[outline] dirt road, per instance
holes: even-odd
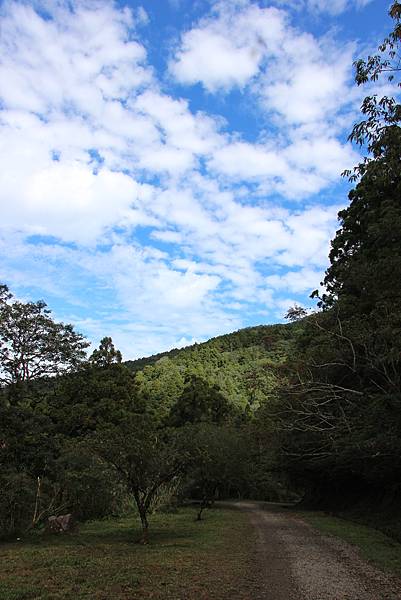
[[[257,574],[252,582],[248,582],[249,590],[246,597],[252,600],[401,600],[401,581],[381,572],[361,559],[356,549],[343,541],[333,537],[323,535],[288,511],[251,502],[235,503],[236,508],[248,512],[251,521],[257,532],[257,545],[253,559]]]

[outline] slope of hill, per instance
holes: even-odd
[[[256,409],[263,399],[273,393],[277,381],[276,368],[283,363],[296,333],[299,329],[299,324],[276,324],[245,328],[232,333],[213,338],[204,343],[192,345],[182,349],[176,349],[126,363],[129,368],[136,373],[138,382],[152,399],[171,405],[182,392],[185,384],[191,376],[195,376],[212,386],[216,386],[230,402],[242,409]]]

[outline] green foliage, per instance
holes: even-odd
[[[148,516],[163,489],[179,479],[189,462],[189,457],[186,451],[187,444],[180,432],[166,427],[160,429],[150,415],[143,413],[127,413],[120,420],[102,425],[91,439],[91,447],[98,456],[113,467],[135,501],[143,528],[142,543],[148,543]]]
[[[18,384],[42,377],[58,374],[76,369],[85,357],[85,348],[89,345],[80,334],[76,333],[71,324],[57,323],[50,316],[51,312],[46,308],[47,304],[42,301],[24,303],[13,299],[7,288],[3,284],[0,288],[0,383],[7,384]]]
[[[101,367],[105,367],[109,366],[114,363],[119,364],[122,362],[122,356],[120,351],[116,349],[112,341],[112,337],[104,337],[101,341],[98,349],[94,350],[89,359],[89,360],[94,366]]]
[[[168,357],[163,357],[156,362],[154,366],[146,366],[143,371],[138,372],[135,379],[138,390],[138,396],[146,407],[147,411],[152,413],[155,419],[162,421],[166,419],[169,414],[172,407],[182,393],[184,386],[184,377],[181,367]]]
[[[75,517],[80,520],[96,519],[112,515],[120,514],[123,508],[127,506],[128,500],[125,488],[120,482],[115,470],[88,450],[87,446],[83,444],[77,447],[66,448],[56,463],[55,478],[60,491],[60,503],[69,511],[73,511]]]
[[[29,527],[32,517],[34,508],[36,487],[35,480],[24,471],[20,472],[9,469],[2,469],[0,475],[0,539],[25,530]]]
[[[202,501],[204,506],[217,499],[246,496],[249,489],[250,480],[249,475],[252,463],[254,458],[246,429],[237,427],[229,424],[223,427],[212,422],[201,422],[191,428],[190,445],[189,450],[191,457],[191,465],[185,485],[185,492],[191,497]]]
[[[197,375],[191,375],[187,379],[182,393],[171,408],[169,420],[172,425],[176,427],[182,426],[188,423],[193,423],[208,422],[217,424],[221,424],[228,419],[229,416],[234,414],[233,406],[230,403],[222,394],[216,385],[211,386]]]
[[[253,412],[271,394],[276,385],[276,377],[272,368],[284,361],[296,332],[294,326],[275,325],[248,328],[212,339],[205,343],[199,344],[146,359],[147,365],[143,368],[145,359],[125,363],[132,371],[137,373],[136,378],[139,388],[139,394],[146,404],[166,416],[173,405],[183,392],[185,383],[193,376],[205,382],[210,387],[216,386],[229,403],[240,410],[249,409]]]
[[[1,535],[39,526],[51,515],[69,511],[82,520],[117,513],[126,505],[128,497],[136,503],[146,539],[149,515],[158,505],[171,502],[172,495],[185,493],[212,497],[214,492],[226,497],[233,495],[273,495],[274,482],[262,471],[270,465],[271,449],[266,446],[257,450],[253,440],[252,425],[259,407],[273,398],[281,378],[280,370],[300,324],[250,328],[181,350],[151,357],[138,363],[121,364],[121,355],[109,338],[105,337],[87,362],[70,374],[57,367],[53,377],[36,377],[19,383],[16,395],[14,386],[3,388],[1,397],[0,456],[5,494],[1,500],[4,514]],[[0,292],[4,306],[14,306],[7,288],[2,286]],[[37,360],[40,365],[42,347],[38,346]],[[43,332],[45,344],[51,334]]]
[[[361,494],[374,496],[379,502],[385,498],[388,489],[401,479],[399,460],[401,450],[401,281],[398,275],[401,271],[401,146],[400,107],[394,99],[369,97],[365,101],[361,111],[369,117],[354,128],[351,138],[360,143],[367,143],[371,156],[357,167],[355,172],[360,179],[349,195],[350,205],[339,213],[340,227],[332,243],[329,266],[324,281],[326,292],[318,301],[323,312],[309,317],[288,362],[288,377],[270,410],[270,416],[278,425],[277,446],[281,451],[281,464],[298,484],[308,490],[308,500],[316,504],[340,506],[356,502]],[[357,84],[369,78],[374,80],[390,66],[379,57],[357,62]],[[396,28],[382,47],[382,51],[399,47],[399,3],[394,3],[391,10],[396,21]]]

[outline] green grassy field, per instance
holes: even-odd
[[[246,579],[254,538],[247,521],[247,516],[239,511],[215,509],[206,512],[204,522],[195,522],[196,514],[194,508],[186,508],[172,514],[158,514],[152,516],[150,543],[144,547],[134,542],[139,536],[135,517],[94,522],[82,525],[78,533],[53,536],[37,535],[18,542],[0,544],[0,600],[46,599],[51,600],[114,600],[151,599],[188,600],[229,599],[235,590],[238,599],[238,582]]]
[[[302,512],[300,516],[314,527],[321,531],[338,537],[356,546],[359,550],[361,556],[383,570],[391,572],[401,577],[401,544],[390,537],[379,531],[370,527],[337,517],[333,517],[323,513],[309,512]]]

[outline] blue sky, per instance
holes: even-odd
[[[0,135],[1,170],[0,177],[0,277],[19,298],[45,300],[57,318],[72,323],[94,343],[109,334],[128,359],[203,340],[248,325],[277,322],[295,301],[310,307],[309,293],[318,286],[328,262],[329,242],[337,227],[336,214],[347,202],[348,184],[339,176],[343,169],[355,166],[359,153],[347,143],[347,136],[359,113],[360,102],[366,92],[353,84],[352,60],[374,51],[391,26],[384,0],[220,0],[149,0],[145,2],[90,0],[1,2]]]

